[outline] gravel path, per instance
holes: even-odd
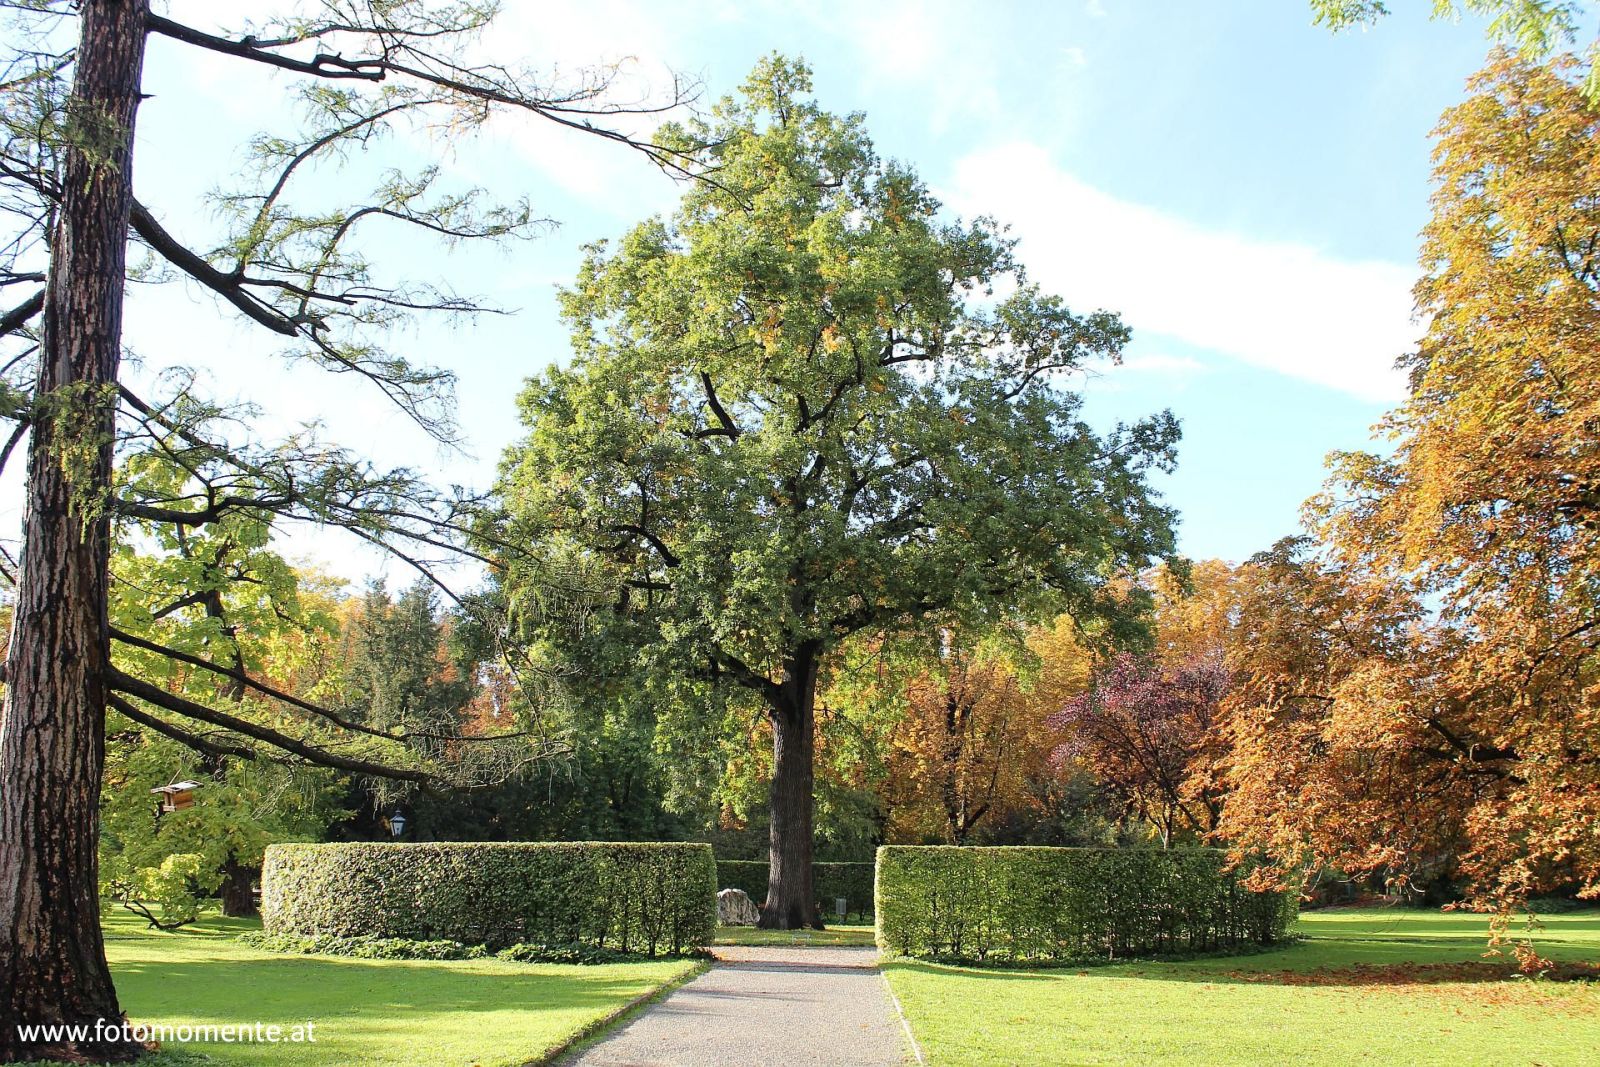
[[[869,947],[819,947],[718,946],[718,963],[703,975],[682,986],[614,1032],[558,1061],[561,1065],[680,1065],[686,1067],[753,1067],[757,1065],[892,1065],[909,1062],[904,1030],[877,965],[877,949]]]

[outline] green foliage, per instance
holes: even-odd
[[[380,728],[445,731],[458,725],[460,715],[474,694],[470,657],[451,655],[464,650],[450,647],[447,632],[440,619],[435,588],[422,578],[393,597],[381,581],[372,583],[360,598],[360,608],[347,627],[342,696],[350,707],[360,710],[363,722]]]
[[[884,846],[878,853],[876,896],[878,943],[885,951],[914,957],[1011,965],[1235,951],[1278,943],[1288,938],[1297,910],[1298,895],[1291,892],[1254,892],[1243,887],[1241,873],[1228,871],[1226,852],[1208,849],[1114,849],[1019,847]]]
[[[248,931],[240,936],[240,940],[253,947],[276,952],[295,954],[337,955],[368,959],[458,960],[483,958],[490,954],[483,945],[467,945],[447,939],[421,940],[367,936],[350,937]]]
[[[484,841],[672,841],[688,839],[714,815],[708,788],[673,794],[685,775],[681,750],[656,736],[656,707],[649,692],[633,692],[610,698],[553,701],[539,708],[536,720],[539,733],[557,744],[559,751],[526,771],[490,787],[464,791],[417,792],[405,803],[419,840]],[[488,693],[514,717],[529,713],[528,698],[520,687],[497,686]],[[457,651],[470,627],[453,616],[449,640],[453,656],[472,655],[470,648]],[[479,706],[489,703],[480,695]]]
[[[339,812],[332,805],[332,775],[318,768],[291,769],[275,765],[231,760],[213,775],[190,748],[149,731],[138,730],[116,713],[108,717],[106,784],[101,796],[100,889],[106,897],[123,902],[173,900],[176,910],[161,917],[160,925],[169,926],[192,908],[175,903],[182,898],[168,861],[201,864],[193,876],[195,900],[215,893],[224,873],[242,869],[246,876],[260,865],[263,852],[270,842],[316,838]],[[179,777],[192,777],[203,783],[191,808],[157,814],[157,801],[149,791]]]
[[[1518,48],[1530,52],[1535,60],[1545,57],[1562,42],[1571,40],[1578,32],[1582,5],[1571,0],[1432,0],[1432,18],[1457,20],[1463,13],[1490,18],[1488,32],[1493,38],[1514,43]],[[1387,4],[1378,0],[1310,0],[1316,22],[1336,30],[1372,24],[1389,13]]]
[[[981,620],[1050,603],[1091,619],[1132,614],[1110,594],[1114,578],[1173,550],[1170,513],[1147,488],[1146,473],[1172,464],[1178,428],[1168,413],[1098,436],[1080,417],[1081,401],[1060,379],[1117,356],[1129,332],[1111,312],[1076,313],[1028,281],[1002,228],[991,220],[950,221],[914,173],[878,158],[858,116],[832,116],[811,100],[809,71],[778,56],[759,64],[740,97],[721,102],[707,126],[661,133],[707,181],[691,183],[672,218],[646,220],[612,245],[595,245],[563,301],[574,357],[531,380],[519,401],[528,435],[506,453],[499,485],[506,509],[491,543],[529,547],[507,558],[507,589],[533,654],[576,677],[624,688],[646,675],[743,692],[746,702],[809,700],[817,663],[853,633],[930,629],[932,617]],[[723,710],[699,690],[671,703],[706,716]],[[779,692],[783,676],[807,683]]]
[[[456,941],[496,950],[520,943],[544,947],[583,946],[649,956],[681,952],[711,943],[715,926],[715,863],[710,846],[672,843],[363,843],[273,846],[267,850],[262,882],[262,914],[268,933]]]
[[[818,862],[813,864],[813,886],[821,914],[825,920],[835,915],[835,900],[841,896],[847,900],[848,915],[867,916],[872,914],[875,864],[871,863]],[[742,889],[759,907],[766,898],[768,889],[769,865],[767,861],[719,860],[717,866],[718,889]]]
[[[202,855],[195,853],[173,853],[162,858],[159,865],[135,868],[128,877],[115,884],[121,893],[121,903],[131,911],[146,918],[152,927],[170,930],[196,921],[206,898],[220,884],[220,872]]]
[[[637,954],[583,943],[550,945],[518,942],[493,953],[483,944],[469,944],[447,939],[423,940],[365,935],[352,937],[324,934],[309,935],[247,931],[239,937],[245,944],[267,951],[301,955],[332,955],[366,959],[449,961],[494,958],[516,963],[601,964],[635,960]],[[689,949],[676,955],[699,955],[699,950]]]
[[[272,547],[268,515],[239,507],[225,510],[216,522],[194,527],[154,521],[120,523],[113,534],[109,605],[114,667],[159,686],[164,691],[266,726],[292,725],[295,735],[309,741],[329,736],[323,723],[285,720],[280,709],[230,676],[199,669],[148,646],[170,649],[301,693],[313,691],[325,670],[323,661],[337,633],[332,583],[312,573],[300,573]],[[337,777],[325,769],[262,757],[243,759],[227,753],[244,750],[221,732],[182,726],[154,707],[140,705],[147,716],[199,741],[201,749],[110,709],[100,807],[101,889],[111,897],[138,897],[142,880],[157,877],[166,856],[203,855],[211,889],[218,884],[212,873],[223,871],[247,884],[268,842],[315,839],[342,813],[335,805]],[[124,456],[116,471],[117,493],[142,502],[193,500],[190,468],[196,461],[174,437]],[[202,782],[193,807],[157,816],[150,790],[182,777]],[[346,737],[342,752],[357,748]]]
[[[501,950],[495,954],[496,958],[512,962],[594,965],[621,962],[634,958],[633,954],[587,944],[545,945],[519,943]],[[673,954],[688,956],[703,956],[707,954],[705,949],[689,948]]]

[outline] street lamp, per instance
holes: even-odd
[[[397,839],[402,836],[407,820],[401,811],[397,809],[390,817],[388,821],[391,834],[393,838]]]

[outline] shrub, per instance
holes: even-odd
[[[1160,850],[1035,847],[956,847],[884,846],[878,852],[876,887],[877,942],[885,952],[934,959],[981,963],[1068,962],[1141,956],[1229,952],[1286,941],[1297,910],[1297,892],[1251,892],[1240,885],[1244,871],[1229,872],[1225,852],[1209,849]]]
[[[633,957],[612,949],[605,949],[587,945],[535,945],[520,943],[501,950],[495,954],[496,958],[512,962],[531,963],[583,964],[592,965],[625,961]],[[706,949],[686,950],[685,955],[709,957],[710,953]]]
[[[846,898],[848,913],[864,917],[872,914],[874,864],[863,862],[820,862],[813,865],[814,893],[824,920],[834,915],[835,900],[840,897]],[[759,907],[766,898],[769,874],[768,861],[717,860],[718,889],[735,888],[745,891]]]
[[[196,853],[175,853],[164,856],[158,866],[129,868],[120,856],[102,873],[102,891],[130,911],[146,919],[150,927],[163,930],[174,930],[197,920],[206,898],[221,882],[220,872],[206,863],[205,857]]]
[[[497,950],[514,945],[585,947],[625,954],[677,954],[711,942],[715,928],[715,865],[710,846],[672,843],[352,843],[272,845],[267,851],[262,874],[262,925],[268,934],[452,941]]]
[[[467,945],[451,940],[415,940],[366,936],[346,937],[325,934],[303,935],[283,933],[247,932],[238,938],[244,943],[265,950],[283,953],[336,955],[370,959],[455,960],[481,959],[489,954],[483,945]]]

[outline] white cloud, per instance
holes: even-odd
[[[1138,332],[1164,336],[1372,401],[1391,402],[1404,396],[1404,377],[1392,367],[1395,357],[1412,347],[1421,330],[1412,320],[1410,291],[1416,272],[1409,266],[1387,262],[1342,260],[1305,245],[1254,239],[1206,228],[1093,188],[1061,168],[1036,144],[1014,143],[972,153],[958,162],[944,200],[963,215],[993,214],[1012,224],[1022,241],[1020,254],[1034,279],[1081,309],[1101,307],[1119,311]]]
[[[1125,355],[1120,367],[1121,373],[1150,373],[1177,377],[1190,376],[1205,373],[1208,369],[1206,364],[1192,357],[1181,355],[1154,353],[1144,354]]]
[[[1082,47],[1074,46],[1069,46],[1062,49],[1062,53],[1067,63],[1072,67],[1081,67],[1085,65],[1087,61],[1086,53]]]
[[[1088,16],[1094,18],[1102,18],[1107,15],[1107,11],[1102,0],[1088,0],[1085,6],[1085,11]]]
[[[995,49],[992,13],[984,6],[957,0],[881,0],[873,3],[842,5],[810,2],[799,8],[814,25],[857,50],[862,58],[860,70],[863,86],[869,95],[890,87],[914,86],[921,97],[928,130],[939,135],[964,122],[992,124],[1005,114],[998,89],[1007,58]]]

